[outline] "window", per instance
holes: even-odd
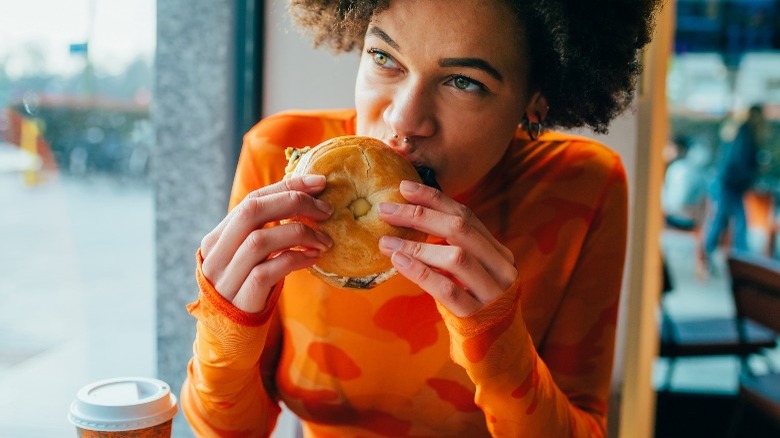
[[[65,417],[79,387],[99,379],[129,375],[154,376],[156,368],[153,189],[148,176],[154,141],[150,115],[155,37],[155,0],[30,0],[5,6],[0,18],[0,199],[3,207],[0,216],[0,271],[3,275],[0,301],[0,436],[68,436],[76,433]]]

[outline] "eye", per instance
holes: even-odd
[[[390,68],[396,68],[395,62],[392,57],[385,52],[374,48],[367,50],[367,52],[372,58],[375,64],[381,67]]]
[[[460,75],[456,75],[449,79],[447,83],[451,85],[460,90],[472,92],[487,91],[486,87],[481,83],[468,77]]]

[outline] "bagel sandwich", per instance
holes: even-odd
[[[399,190],[400,183],[403,179],[423,183],[414,165],[379,139],[363,136],[342,136],[327,140],[312,148],[287,148],[286,153],[288,164],[285,170],[285,178],[314,174],[326,175],[326,187],[317,197],[330,203],[334,208],[331,217],[324,221],[315,223],[301,218],[294,218],[290,221],[300,221],[329,235],[334,243],[309,270],[328,284],[341,288],[370,289],[395,275],[396,271],[389,258],[379,251],[378,243],[383,234],[409,240],[424,241],[427,237],[425,233],[412,229],[392,226],[378,217],[379,202],[406,203]]]

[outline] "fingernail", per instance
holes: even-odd
[[[307,257],[308,258],[316,258],[320,256],[320,251],[316,249],[313,249],[309,248],[311,249],[306,249],[302,251],[303,255]]]
[[[392,250],[396,250],[400,249],[404,242],[400,239],[392,236],[383,236],[380,240],[380,244],[386,248]]]
[[[420,189],[421,185],[418,183],[412,181],[404,180],[403,180],[400,185],[400,189],[402,190],[410,193],[415,192]]]
[[[315,236],[318,240],[329,248],[332,246],[333,242],[332,238],[331,238],[327,235],[319,231],[315,231]]]
[[[314,202],[316,207],[323,212],[328,214],[332,213],[333,209],[332,205],[329,203],[323,200],[319,199],[315,199]]]
[[[307,175],[303,177],[303,184],[309,187],[313,187],[320,186],[325,184],[326,179],[324,175]]]
[[[391,258],[394,263],[399,266],[405,268],[405,267],[409,267],[411,265],[412,261],[408,256],[403,253],[396,251],[397,252],[393,253]]]
[[[393,214],[397,212],[400,207],[398,204],[390,203],[385,203],[383,202],[379,204],[379,209],[381,213],[389,214]]]

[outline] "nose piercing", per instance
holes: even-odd
[[[410,138],[408,137],[404,137],[403,140],[404,143],[408,143],[410,142]],[[394,132],[392,136],[393,138],[394,139],[400,138],[398,134]]]

